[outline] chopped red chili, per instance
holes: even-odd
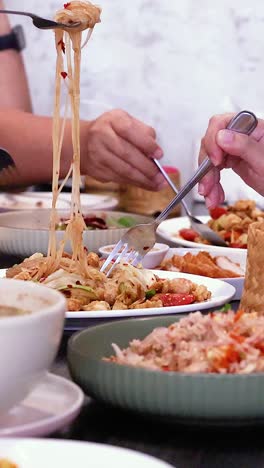
[[[65,78],[68,76],[67,72],[63,72],[65,71],[61,72],[61,75],[63,79],[67,79]]]
[[[242,310],[238,310],[236,314],[235,313],[234,322],[237,322],[241,317],[244,313],[244,311]]]
[[[58,43],[59,46],[61,46],[62,51],[65,55],[65,44],[63,40],[61,39]]]
[[[67,9],[71,4],[71,2],[68,2],[64,4],[64,8]]]

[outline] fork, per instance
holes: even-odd
[[[196,217],[192,215],[184,199],[181,202],[188,217],[191,225],[193,229],[197,232],[204,238],[215,245],[227,247],[228,245],[222,238],[205,224]],[[164,170],[159,161],[155,159],[152,159],[174,192],[178,195],[178,191],[175,185],[168,175]]]
[[[80,22],[76,22],[68,24],[59,23],[48,19],[46,19],[29,12],[18,11],[12,10],[0,9],[0,13],[9,14],[13,14],[18,15],[27,16],[31,18],[34,25],[35,26],[40,29],[48,29],[63,28],[67,27],[68,29],[77,27],[81,24]]]
[[[160,223],[165,220],[177,204],[181,203],[183,199],[192,189],[213,167],[211,160],[207,157],[198,168],[196,172],[162,212],[153,222],[146,224],[140,224],[129,229],[122,237],[103,264],[100,271],[105,271],[109,264],[113,261],[112,265],[107,272],[105,276],[109,276],[117,264],[124,260],[128,263],[134,266],[138,265],[155,244],[156,240],[156,230]],[[241,133],[250,134],[256,128],[258,121],[254,114],[248,111],[242,111],[232,119],[227,128]]]

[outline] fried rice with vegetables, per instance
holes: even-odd
[[[255,313],[245,313],[241,310],[237,313],[231,310],[203,315],[199,312],[190,314],[168,327],[158,327],[142,340],[134,339],[126,349],[120,349],[117,344],[113,344],[115,354],[109,358],[104,358],[105,361],[160,371],[168,371],[188,373],[248,374],[264,371],[264,316],[260,316]]]

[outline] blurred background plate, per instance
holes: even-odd
[[[158,226],[157,233],[160,238],[167,240],[170,244],[174,244],[187,247],[194,248],[203,248],[203,250],[213,250],[217,249],[217,251],[228,252],[232,251],[235,252],[242,250],[237,248],[223,247],[218,246],[199,243],[188,241],[184,239],[179,236],[179,230],[187,228],[191,228],[190,222],[188,217],[180,217],[178,218],[174,218],[168,219],[164,221]],[[211,219],[210,216],[197,216],[203,223],[207,223]]]
[[[48,247],[50,210],[36,210],[14,211],[0,214],[0,252],[6,254],[27,257],[37,252],[47,254]],[[83,236],[84,246],[90,251],[97,252],[100,247],[105,245],[117,243],[125,232],[128,230],[128,227],[113,227],[103,230],[88,230],[84,231]],[[123,218],[130,218],[134,224],[149,222],[152,218],[136,214],[113,211],[109,211],[103,212],[83,207],[83,215],[93,215],[99,217],[106,217],[106,221],[109,220],[112,224]],[[70,214],[67,210],[59,210],[58,213],[60,219],[68,219]],[[56,232],[58,241],[62,240],[65,232],[60,230]],[[71,252],[70,242],[66,242],[65,251]]]
[[[0,211],[20,210],[37,209],[35,210],[44,209],[50,209],[52,202],[52,192],[31,192],[14,193],[0,193]],[[118,198],[109,195],[95,194],[91,194],[81,193],[81,204],[83,209],[99,209],[110,210],[115,208],[118,204]],[[57,209],[66,209],[70,207],[71,199],[71,194],[63,191],[59,196],[57,204]]]

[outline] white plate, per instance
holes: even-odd
[[[52,198],[52,193],[48,192],[23,192],[18,194],[12,193],[4,193],[0,194],[0,210],[3,211],[18,210],[37,209],[47,209],[51,208]],[[113,209],[117,206],[118,202],[117,198],[98,194],[85,194],[81,194],[81,204],[84,210],[87,209],[95,209],[106,210]],[[59,209],[69,209],[71,201],[71,194],[69,193],[63,192],[59,195],[57,207]]]
[[[36,210],[12,211],[0,214],[0,251],[5,254],[27,257],[37,252],[47,254],[49,238],[49,228],[50,210]],[[83,234],[83,241],[85,246],[90,251],[97,252],[101,246],[111,244],[116,244],[129,228],[113,228],[102,230],[86,230]],[[118,219],[124,216],[131,216],[135,221],[135,223],[142,223],[149,222],[151,218],[146,216],[142,216],[137,214],[114,211],[92,210],[83,208],[84,214],[94,214],[100,217],[104,215],[114,219]],[[61,218],[69,218],[69,210],[59,210],[58,213]],[[64,231],[57,230],[56,235],[58,242],[64,238]],[[65,251],[71,252],[71,245],[69,241],[65,244]]]
[[[107,445],[85,442],[62,440],[22,439],[6,439],[0,441],[0,449],[1,457],[5,457],[17,464],[19,468],[56,468],[54,467],[63,468],[85,468],[125,468],[168,468],[172,466],[164,462],[146,454],[140,453],[127,449]]]
[[[84,397],[82,390],[70,380],[48,373],[46,375],[24,401],[4,415],[1,415],[0,422],[0,437],[21,437],[42,436],[50,434],[62,428],[73,420],[78,414],[83,403]],[[4,456],[0,448],[0,458]],[[27,465],[21,465],[20,468]]]
[[[239,264],[246,271],[247,249],[230,249],[223,252],[219,252],[219,249],[215,248],[210,249],[210,256],[215,257],[222,255],[226,257],[232,261]],[[221,280],[234,286],[236,290],[236,293],[232,300],[240,300],[241,298],[244,286],[244,281],[245,277],[229,278],[221,278]],[[204,250],[203,248],[192,249],[182,248],[170,248],[165,257],[165,259],[169,259],[175,255],[185,256],[188,252],[195,255]]]
[[[104,319],[120,317],[133,317],[185,313],[193,311],[211,309],[220,306],[231,300],[235,294],[236,290],[232,285],[228,284],[221,280],[175,272],[171,272],[155,270],[148,270],[162,278],[185,278],[197,284],[202,284],[207,286],[208,290],[212,292],[212,296],[210,300],[198,303],[181,306],[177,306],[157,308],[121,310],[84,311],[70,312],[66,312],[66,318],[74,319],[83,318],[89,319],[96,318],[104,318]],[[0,272],[0,277],[4,277],[6,270],[3,268]]]
[[[203,250],[207,250],[218,249],[216,250],[222,252],[223,256],[225,252],[236,252],[243,249],[227,247],[223,247],[198,243],[193,242],[182,239],[178,234],[181,229],[191,228],[189,218],[187,217],[180,217],[178,218],[172,218],[165,221],[161,223],[158,227],[157,232],[160,237],[168,241],[177,245],[184,246],[192,248],[203,248]],[[207,223],[210,218],[209,216],[198,216],[197,218],[201,220],[203,223]]]

